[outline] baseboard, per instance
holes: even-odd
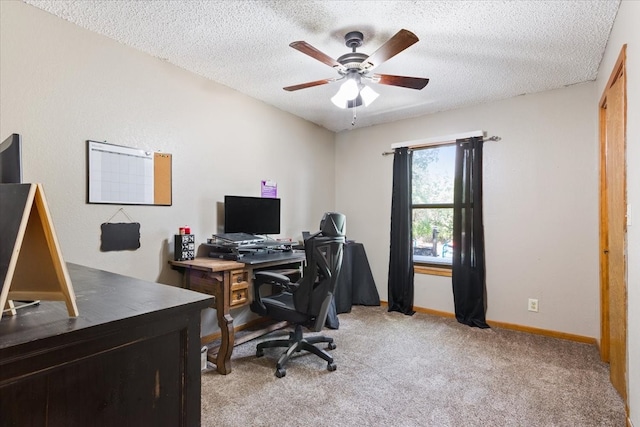
[[[597,345],[597,341],[596,338],[585,336],[544,329],[521,325],[487,319],[487,323],[491,326],[506,329],[529,333],[583,343]],[[455,314],[450,312],[441,311],[420,307],[413,306],[414,311],[427,314],[450,318],[455,318]],[[381,305],[388,306],[388,301],[381,301]]]
[[[572,341],[594,345],[597,345],[597,340],[593,337],[584,336],[556,331],[526,326],[521,325],[489,320],[486,322],[491,326],[524,332],[556,338]]]

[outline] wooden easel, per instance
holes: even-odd
[[[2,290],[0,294],[0,308],[10,308],[10,315],[16,315],[13,300],[48,300],[65,302],[69,316],[78,317],[75,296],[65,263],[63,260],[41,184],[0,184],[0,234],[2,238],[0,245],[0,278],[2,282]]]

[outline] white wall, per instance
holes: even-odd
[[[43,183],[64,258],[69,261],[148,280],[174,284],[180,283],[180,275],[167,267],[174,236],[180,225],[190,225],[199,243],[218,230],[217,209],[225,194],[260,196],[260,179],[275,179],[282,202],[282,236],[299,238],[303,229],[316,229],[323,212],[334,209],[334,135],[329,131],[102,36],[94,34],[24,3],[1,1],[0,6],[0,138],[4,139],[11,133],[21,133],[23,140],[24,181]],[[141,223],[141,248],[135,251],[100,253],[100,225],[116,213],[121,206],[86,204],[86,143],[88,139],[164,152],[173,153],[173,203],[172,207],[124,206],[125,212],[134,220]],[[112,221],[125,223],[128,219],[120,213]]]
[[[336,169],[338,185],[336,196],[337,208],[346,213],[349,221],[349,238],[364,242],[382,300],[387,298],[389,224],[393,156],[381,156],[382,151],[389,151],[392,143],[476,130],[483,130],[501,137],[503,141],[486,143],[484,153],[484,207],[488,304],[487,319],[599,338],[598,221],[597,109],[594,82],[563,89],[519,97],[483,105],[342,133],[337,136]],[[450,312],[454,312],[450,278],[416,274],[415,279],[415,306]],[[527,299],[539,298],[539,313],[527,312]]]
[[[631,420],[635,426],[640,426],[640,260],[640,124],[637,120],[640,116],[640,32],[637,27],[640,20],[640,2],[632,1],[622,1],[599,71],[597,82],[597,96],[600,97],[608,80],[623,45],[627,44],[627,60],[626,64],[627,76],[627,196],[629,220],[627,234],[628,330],[628,402]]]

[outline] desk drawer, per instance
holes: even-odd
[[[190,273],[189,288],[194,291],[211,295],[215,295],[215,291],[216,287],[222,286],[224,279],[223,273],[214,273],[196,270],[192,270]]]
[[[230,305],[231,307],[243,305],[248,302],[249,272],[245,270],[235,270],[230,272]]]

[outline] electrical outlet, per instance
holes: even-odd
[[[538,312],[538,299],[529,298],[528,301],[528,311],[534,312]]]

